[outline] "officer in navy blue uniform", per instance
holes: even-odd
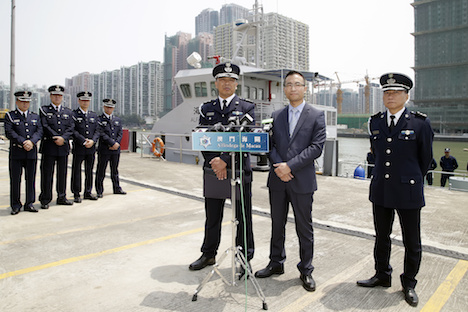
[[[418,303],[418,298],[414,288],[417,282],[415,278],[419,270],[422,254],[420,228],[420,215],[421,209],[425,204],[423,188],[425,175],[433,158],[432,143],[434,134],[428,118],[423,114],[408,111],[404,106],[409,97],[408,93],[413,84],[410,78],[404,75],[395,73],[384,74],[380,79],[383,92],[383,100],[387,110],[383,113],[376,114],[369,119],[369,128],[371,147],[375,156],[375,165],[371,182],[369,199],[373,204],[374,225],[376,233],[374,256],[376,273],[371,279],[358,281],[357,285],[365,287],[373,287],[377,286],[390,287],[392,270],[390,263],[391,241],[390,236],[394,219],[395,211],[399,215],[405,249],[404,270],[400,277],[406,302],[415,307]]]
[[[40,116],[43,129],[43,136],[40,147],[40,153],[42,153],[41,166],[41,193],[39,197],[42,209],[48,209],[52,198],[52,192],[53,178],[55,163],[57,166],[56,182],[57,200],[57,205],[73,205],[73,202],[66,199],[66,187],[67,173],[68,157],[70,149],[69,141],[73,136],[74,123],[72,117],[72,109],[62,106],[64,87],[59,85],[54,85],[47,88],[50,94],[51,104],[40,107]]]
[[[440,165],[442,169],[442,171],[447,172],[453,172],[458,168],[458,164],[456,158],[451,155],[450,154],[450,148],[445,148],[444,152],[444,156],[441,157],[440,161]],[[454,176],[451,174],[444,173],[440,175],[442,176],[440,181],[441,187],[445,187],[446,183],[450,176]]]
[[[30,102],[32,93],[28,91],[19,91],[15,93],[17,109],[6,114],[4,123],[6,136],[10,141],[9,166],[10,178],[10,198],[11,214],[15,215],[19,213],[22,206],[20,197],[21,193],[21,179],[23,167],[25,171],[26,191],[26,197],[24,207],[24,211],[39,212],[33,205],[35,201],[35,183],[37,160],[37,142],[41,139],[43,130],[38,114],[29,111]]]
[[[92,93],[87,91],[77,93],[78,101],[80,107],[73,111],[73,119],[75,124],[73,138],[73,156],[72,167],[71,190],[74,195],[74,202],[79,203],[82,201],[80,195],[82,187],[81,170],[83,160],[85,165],[85,188],[83,198],[91,200],[97,200],[97,196],[92,194],[93,176],[93,169],[95,160],[96,144],[99,138],[98,125],[98,117],[96,113],[89,110],[89,106],[92,95]]]
[[[127,194],[120,188],[119,179],[118,168],[120,156],[120,144],[123,133],[122,124],[120,118],[113,115],[113,112],[115,108],[116,101],[112,99],[104,99],[103,101],[104,113],[98,118],[99,130],[98,160],[96,178],[96,189],[98,198],[102,198],[104,189],[103,185],[107,164],[110,163],[111,174],[111,178],[113,186],[113,193],[123,195]]]
[[[204,160],[204,190],[206,219],[204,240],[201,248],[202,256],[189,266],[189,270],[199,270],[207,266],[214,264],[221,237],[221,226],[225,199],[230,197],[230,186],[228,174],[228,169],[232,169],[230,153],[210,152],[203,152]],[[240,70],[236,64],[224,63],[216,66],[213,70],[213,74],[219,95],[217,99],[204,103],[200,107],[200,114],[199,125],[204,126],[212,126],[216,124],[228,125],[230,117],[236,116],[240,117],[248,115],[254,120],[254,111],[255,105],[251,102],[239,98],[235,93],[237,87]],[[243,232],[244,226],[240,196],[236,196],[236,214],[238,222],[236,241],[237,246],[241,246],[244,254],[247,247],[247,260],[250,261],[254,255],[254,244],[252,226],[251,190],[252,172],[249,154],[244,152],[242,156],[243,170],[244,203],[247,237],[247,244],[245,244]],[[245,273],[241,266],[241,278]],[[237,155],[236,163],[239,164],[239,155]]]

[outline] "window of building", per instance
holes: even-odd
[[[180,88],[182,92],[184,98],[189,98],[193,97],[191,95],[190,85],[188,84],[181,84]]]
[[[194,84],[195,90],[195,96],[198,97],[207,97],[207,87],[206,82],[197,82]]]
[[[211,97],[216,97],[218,96],[218,92],[215,85],[215,82],[211,82],[210,85],[210,89]]]

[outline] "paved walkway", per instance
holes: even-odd
[[[189,272],[188,265],[200,256],[204,219],[201,168],[197,166],[165,162],[130,153],[122,153],[120,172],[123,188],[129,193],[125,196],[111,194],[110,178],[105,179],[104,198],[70,206],[56,206],[53,201],[50,209],[35,214],[26,212],[11,217],[9,205],[8,154],[4,145],[0,150],[0,311],[262,311],[262,304],[251,282],[239,282],[237,286],[226,285],[216,273],[200,292],[196,302],[191,301],[194,291],[211,269]],[[394,270],[393,286],[389,288],[366,289],[355,286],[356,280],[370,277],[373,273],[373,231],[371,206],[368,200],[368,181],[318,176],[319,189],[314,196],[315,245],[314,274],[318,289],[310,294],[302,288],[296,266],[298,259],[298,244],[293,221],[287,224],[287,258],[284,275],[257,280],[265,295],[269,311],[464,311],[468,305],[468,261],[467,193],[429,187],[426,191],[427,206],[422,211],[423,260],[416,289],[420,298],[419,307],[411,308],[404,300],[399,281],[404,256],[398,222],[394,226],[395,245],[392,250],[392,263]],[[255,272],[268,264],[270,227],[268,191],[265,185],[267,173],[255,171],[253,188],[254,224],[256,251],[252,264]],[[231,246],[230,209],[226,207],[220,254]],[[229,258],[218,266],[223,276],[231,282],[231,264]]]

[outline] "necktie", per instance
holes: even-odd
[[[299,112],[297,109],[293,108],[291,111],[291,115],[289,119],[289,133],[290,137],[292,137],[294,130],[296,126],[297,122],[299,118]]]
[[[394,122],[395,117],[396,116],[392,115],[390,116],[391,120],[389,128],[390,132],[392,132],[395,127],[395,123]]]
[[[222,101],[221,110],[224,110],[225,107],[227,107],[227,100],[223,99],[225,100]]]

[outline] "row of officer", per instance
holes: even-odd
[[[71,188],[77,203],[81,202],[81,165],[85,162],[85,181],[84,198],[92,200],[102,197],[104,176],[107,163],[111,161],[111,171],[115,194],[126,194],[119,186],[117,166],[120,153],[120,143],[123,131],[120,119],[112,115],[116,102],[111,99],[103,100],[105,113],[98,117],[96,113],[88,110],[92,92],[81,92],[77,94],[80,107],[73,111],[62,105],[64,89],[61,85],[52,85],[48,90],[50,94],[51,104],[40,107],[39,115],[29,110],[32,93],[28,91],[20,91],[15,93],[17,109],[6,114],[5,123],[5,132],[10,141],[10,159],[9,163],[10,177],[10,202],[12,215],[18,214],[22,206],[20,198],[21,180],[23,167],[25,171],[26,189],[26,200],[24,206],[25,211],[35,212],[39,211],[32,205],[35,201],[35,180],[37,160],[37,148],[36,143],[41,139],[40,153],[42,153],[41,166],[41,192],[39,198],[42,209],[48,209],[52,198],[52,190],[54,170],[57,166],[56,184],[57,205],[73,205],[66,197],[66,187],[68,156],[70,149],[69,140],[73,140],[72,184]],[[92,171],[94,163],[97,141],[99,141],[98,173],[96,177],[96,183],[98,192],[97,196],[92,195]]]

